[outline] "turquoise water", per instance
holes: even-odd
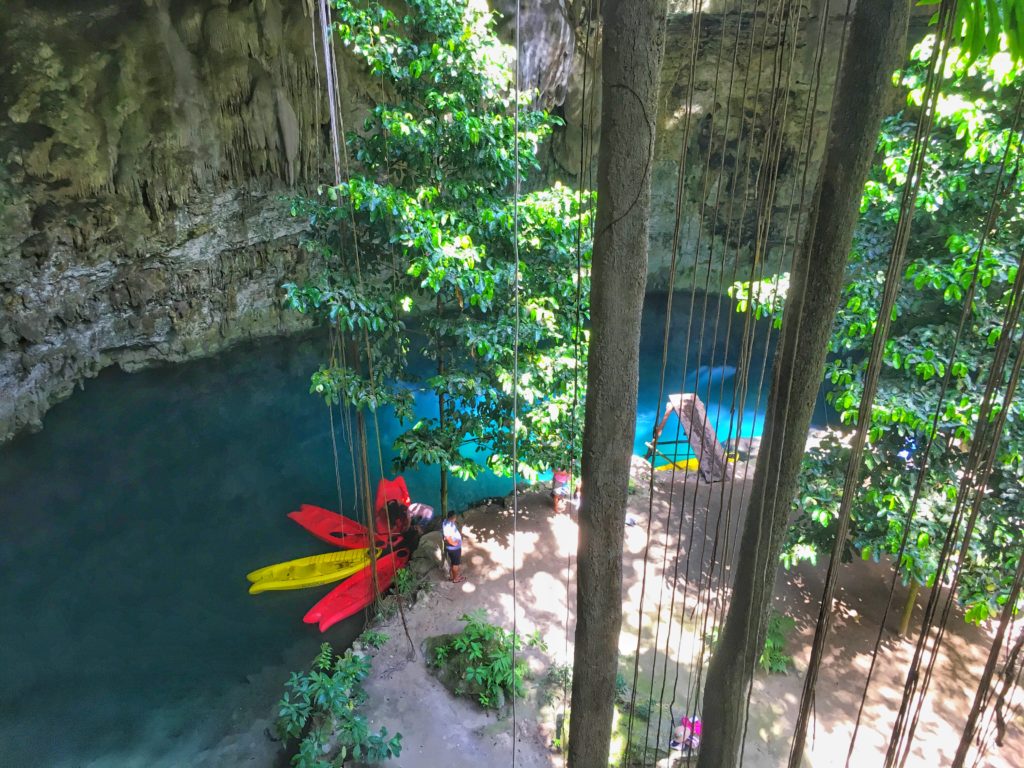
[[[128,374],[109,369],[47,415],[43,432],[22,436],[0,450],[0,500],[4,530],[0,548],[0,763],[4,766],[152,765],[184,742],[202,750],[225,726],[195,718],[198,705],[214,707],[264,666],[281,664],[284,651],[305,644],[312,659],[321,634],[300,621],[304,612],[331,587],[249,596],[244,574],[258,566],[329,550],[284,516],[302,501],[338,508],[327,411],[308,391],[308,377],[323,351],[322,333],[310,340],[278,339],[242,347],[212,359]],[[505,493],[511,483],[493,478],[488,482],[452,488],[453,503],[464,504],[475,494]],[[431,501],[429,472],[406,474],[411,494]],[[331,630],[326,637],[342,645],[359,629],[357,618]],[[342,471],[351,485],[350,462],[343,460]]]
[[[761,435],[770,379],[764,374],[766,364],[770,366],[774,336],[766,322],[755,326],[747,393],[742,402],[735,400],[736,374],[741,352],[742,317],[734,312],[728,299],[697,294],[691,307],[690,294],[678,294],[673,301],[663,397],[659,400],[666,305],[664,295],[648,295],[642,325],[637,426],[633,453],[644,456],[655,425],[663,416],[668,394],[694,391],[705,405],[709,421],[723,445]],[[679,460],[693,456],[676,417],[671,415],[659,440],[659,450],[667,457]],[[677,446],[667,444],[678,439],[684,442]],[[659,458],[656,464],[665,464],[665,458]]]
[[[244,573],[259,566],[328,549],[284,517],[302,501],[338,508],[327,409],[308,392],[308,378],[326,350],[323,332],[303,339],[278,339],[242,346],[215,358],[129,374],[109,369],[47,415],[43,432],[22,436],[0,449],[0,510],[4,526],[0,559],[0,766],[119,766],[190,765],[225,732],[270,714],[293,659],[311,659],[322,635],[300,621],[303,613],[331,587],[248,596]],[[716,325],[710,309],[702,349],[695,340],[686,354],[683,341],[701,331],[697,320],[690,334],[683,300],[676,303],[667,393],[692,383],[705,401],[723,439],[728,431],[738,329],[727,344],[725,310]],[[645,314],[637,446],[641,454],[656,416],[663,297],[651,297]],[[471,484],[452,483],[452,507],[511,490],[509,480],[488,477]],[[405,475],[414,499],[436,503],[436,469]],[[358,618],[332,628],[326,637],[341,646],[359,631]],[[755,383],[745,404],[747,429],[760,430]],[[382,444],[389,445],[399,426],[382,418]],[[350,462],[343,456],[340,467],[346,487],[352,485]],[[270,677],[270,694],[253,681]],[[684,357],[691,382],[682,379]]]

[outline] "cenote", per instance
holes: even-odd
[[[5,526],[0,552],[4,576],[0,594],[2,669],[0,676],[0,761],[5,766],[194,765],[232,729],[270,716],[291,665],[304,666],[322,639],[315,627],[302,624],[302,613],[331,587],[248,596],[244,573],[262,565],[324,551],[325,547],[284,517],[301,502],[338,507],[328,414],[322,402],[308,393],[308,380],[325,350],[324,331],[299,337],[277,338],[237,347],[217,357],[128,374],[110,368],[48,414],[42,432],[21,436],[0,450],[0,488]],[[704,313],[706,325],[690,334],[687,296],[675,298],[666,392],[679,391],[681,383],[705,398],[721,438],[728,434],[740,329],[730,325],[728,301]],[[637,448],[641,453],[657,416],[665,296],[651,295],[644,315]],[[743,434],[759,434],[767,384],[760,385],[768,333],[763,325],[758,332]],[[480,497],[510,492],[511,480],[490,476],[471,483],[452,483],[452,504],[457,509]],[[436,469],[406,473],[413,498],[436,503]],[[362,628],[355,616],[327,633],[327,639],[342,647]],[[339,463],[344,497],[352,486],[351,463],[344,452]],[[386,449],[400,427],[382,413],[382,442]],[[705,340],[684,352],[686,336]]]

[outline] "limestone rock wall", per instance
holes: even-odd
[[[290,218],[281,196],[290,186],[318,178],[325,158],[323,112],[309,7],[302,1],[123,0],[9,0],[0,19],[0,335],[0,441],[25,425],[36,425],[48,406],[106,365],[139,366],[150,360],[186,358],[216,351],[236,339],[293,329],[301,319],[280,309],[280,284],[315,267],[297,244],[302,223]]]
[[[280,308],[280,284],[320,268],[297,246],[303,223],[290,218],[280,196],[329,178],[328,121],[321,56],[316,52],[315,0],[7,0],[0,22],[0,439],[38,422],[47,407],[106,365],[136,366],[212,353],[237,339],[292,330],[302,321]],[[693,0],[671,0],[655,158],[649,287],[663,290],[670,282],[677,181],[682,178],[676,288],[708,284],[713,291],[747,274],[752,263],[776,263],[796,235],[820,158],[846,0],[805,0],[784,4],[750,0],[704,0],[696,17]],[[593,0],[522,0],[522,81],[567,122],[550,144],[548,175],[575,183],[589,115],[600,115],[600,30],[590,22]],[[341,85],[347,126],[357,126],[381,88],[342,61]],[[822,15],[829,19],[819,86],[813,54]],[[511,42],[513,0],[492,0],[506,16],[501,33]]]
[[[701,288],[713,292],[724,292],[734,281],[785,270],[803,232],[827,136],[828,122],[847,13],[854,7],[843,0],[798,0],[774,4],[759,0],[670,0],[654,160],[648,289],[653,290]],[[566,16],[575,27],[575,60],[558,109],[567,125],[552,141],[552,163],[567,177],[579,176],[581,150],[591,142],[596,152],[597,138],[588,138],[589,126],[600,113],[600,30],[586,23],[590,13],[587,0],[571,0]],[[909,39],[918,40],[926,33],[933,8],[925,6],[914,10]],[[891,111],[901,108],[902,96],[893,88]],[[589,181],[596,171],[596,161],[584,171]]]
[[[671,0],[656,137],[648,288],[652,290],[706,288],[715,293],[750,275],[753,264],[776,270],[793,248],[813,189],[823,149],[847,3],[831,0],[802,0],[792,3],[766,3],[755,0]],[[577,45],[577,60],[561,111],[568,125],[554,143],[553,158],[566,174],[577,176],[589,115],[600,114],[599,32],[593,35],[588,59]],[[585,39],[584,8],[577,17],[577,38]],[[582,70],[588,66],[585,102]],[[823,40],[820,66],[814,54]],[[673,242],[677,243],[673,280]]]

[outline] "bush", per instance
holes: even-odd
[[[513,650],[519,651],[523,644],[522,638],[487,621],[486,611],[480,610],[459,617],[467,626],[458,635],[446,635],[428,640],[428,658],[438,671],[442,681],[458,695],[472,696],[486,709],[501,709],[509,696],[523,696],[523,684],[527,669],[525,660],[517,657],[514,667],[512,662]],[[525,642],[529,647],[544,647],[538,633],[533,633]]]
[[[634,707],[634,713],[635,717],[646,721],[650,719],[653,707],[653,700],[649,699],[637,701]]]
[[[395,575],[394,584],[395,590],[399,597],[410,601],[420,589],[423,583],[421,579],[416,577],[410,568],[405,568],[398,571]]]
[[[382,647],[389,640],[389,636],[385,633],[370,629],[367,629],[360,635],[359,640],[366,646],[378,649]]]
[[[788,635],[795,626],[795,619],[772,610],[768,623],[764,648],[759,659],[760,666],[767,672],[781,674],[786,674],[793,661],[791,656],[784,653],[783,649]]]
[[[549,686],[561,690],[562,688],[571,690],[573,677],[573,666],[570,664],[556,664],[551,666],[546,676],[546,680]]]
[[[279,717],[275,727],[283,741],[299,740],[298,751],[290,762],[298,768],[338,768],[351,759],[371,762],[399,756],[401,751],[401,733],[390,737],[384,727],[377,733],[371,733],[366,717],[358,711],[368,698],[361,684],[370,673],[370,659],[347,650],[344,655],[336,656],[329,644],[324,643],[309,673],[297,672],[292,674],[286,685],[286,690],[279,704]]]

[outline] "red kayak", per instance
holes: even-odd
[[[375,499],[374,509],[378,512],[384,509],[388,501],[396,500],[404,506],[409,506],[411,499],[404,478],[400,475],[391,480],[382,477],[378,484]]]
[[[391,480],[382,477],[378,483],[374,504],[375,516],[375,525],[378,535],[387,532],[389,528],[388,514],[386,510],[388,502],[396,501],[403,507],[408,508],[411,503],[411,499],[404,478],[400,475]],[[409,524],[408,515],[402,522],[396,523],[393,532],[399,533],[405,530]]]
[[[351,616],[370,605],[374,599],[374,592],[371,567],[366,567],[337,586],[310,609],[304,617],[304,623],[318,623],[321,632],[325,631],[336,623]],[[405,566],[408,560],[404,552],[388,554],[377,559],[376,566],[378,588],[381,593],[389,587],[397,571]]]
[[[330,544],[347,549],[369,548],[367,528],[360,523],[335,512],[312,505],[302,504],[299,510],[288,513],[289,517],[313,535]]]

